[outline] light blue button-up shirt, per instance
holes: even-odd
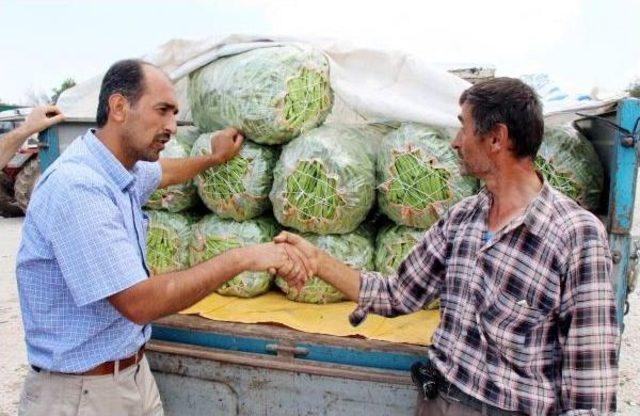
[[[151,327],[137,325],[120,314],[106,298],[148,278],[146,263],[146,222],[141,207],[160,183],[161,169],[158,163],[138,162],[131,171],[127,170],[90,130],[73,142],[67,149],[43,174],[32,196],[23,227],[16,271],[29,363],[51,371],[73,373],[86,371],[104,362],[128,357],[135,353],[150,337]]]

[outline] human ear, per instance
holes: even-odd
[[[493,129],[491,133],[491,138],[490,145],[492,150],[497,152],[503,149],[509,149],[510,147],[509,130],[505,123],[497,123]]]
[[[129,101],[122,95],[117,93],[111,95],[108,100],[109,110],[109,118],[119,123],[123,123],[126,119],[127,115],[129,111]]]

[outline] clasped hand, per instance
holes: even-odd
[[[254,260],[252,269],[257,270],[265,270],[286,280],[289,285],[299,290],[309,278],[318,275],[321,251],[306,240],[299,236],[288,232],[282,232],[275,238],[273,242],[261,244],[252,247],[252,256]]]

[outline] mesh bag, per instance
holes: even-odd
[[[309,241],[332,256],[344,262],[355,269],[372,270],[374,249],[371,237],[365,230],[359,229],[355,232],[341,235],[302,235]],[[314,276],[306,282],[300,291],[289,287],[286,281],[280,277],[276,277],[276,285],[285,293],[287,298],[296,302],[322,304],[339,302],[346,299],[343,293],[333,286],[318,277]]]
[[[450,144],[450,140],[444,131],[429,126],[410,123],[406,123],[385,137],[381,144],[377,159],[378,201],[381,211],[398,224],[419,228],[428,228],[449,208],[464,197],[474,194],[477,188],[477,181],[470,177],[461,176],[457,157]]]
[[[161,211],[145,211],[149,217],[149,224],[147,234],[147,261],[150,271],[154,275],[172,272],[182,270],[188,267],[188,260],[187,249],[191,235],[190,228],[190,223],[187,217],[181,214]]]
[[[233,126],[239,129],[253,142],[265,144],[281,144],[289,141],[304,131],[320,125],[331,110],[333,98],[329,80],[329,65],[327,60],[319,51],[301,46],[281,46],[260,48],[215,61],[190,75],[189,96],[194,123],[202,130],[211,131],[227,126]]]
[[[422,229],[413,228],[401,225],[389,224],[381,229],[376,238],[375,261],[375,270],[385,275],[390,275],[396,273],[400,265],[408,256],[424,235],[425,231]],[[439,299],[435,299],[426,306],[426,309],[438,309],[440,305]]]
[[[194,126],[180,126],[177,128],[177,132],[175,136],[175,140],[181,143],[188,152],[189,152],[200,135],[200,132],[198,128]]]
[[[179,212],[191,208],[197,204],[198,200],[197,192],[192,180],[183,183],[169,186],[165,188],[160,188],[153,192],[145,206],[154,210],[166,210],[172,212]],[[189,154],[184,144],[175,139],[168,141],[165,148],[160,155],[161,158],[187,158]]]
[[[587,139],[570,126],[561,127],[545,127],[544,137],[536,159],[536,167],[541,171],[548,183],[556,189],[573,199],[584,208],[590,210],[596,210],[599,206],[603,186],[604,174],[603,167],[593,146]]]
[[[192,266],[212,258],[230,249],[252,245],[271,241],[278,231],[277,225],[272,219],[262,218],[240,222],[220,218],[210,213],[192,227],[192,236],[188,247],[189,261]],[[247,298],[263,294],[269,290],[273,278],[266,272],[245,271],[224,283],[216,290],[219,294]]]
[[[374,162],[363,147],[368,140],[369,130],[351,127],[331,125],[325,125],[305,133],[284,147],[274,171],[274,183],[270,195],[275,217],[283,225],[294,228],[299,231],[320,234],[342,234],[354,231],[365,218],[374,201],[375,191],[375,169]]]
[[[257,217],[270,207],[268,196],[273,182],[273,170],[279,153],[276,148],[245,142],[238,155],[226,163],[212,167],[196,176],[195,182],[199,196],[208,208],[222,218],[230,218],[238,221],[242,221]],[[194,145],[192,151],[193,156],[211,154],[211,134],[207,133],[200,136]]]

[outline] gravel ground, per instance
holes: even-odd
[[[23,339],[23,331],[18,299],[15,275],[15,256],[19,243],[22,218],[14,218],[8,219],[0,218],[0,367],[0,416],[17,414],[17,407],[23,379],[27,371],[27,364],[25,347]]]
[[[15,255],[18,248],[22,218],[0,219],[0,352],[0,416],[17,414],[17,407],[23,379],[27,370],[27,364],[15,277]],[[630,295],[630,313],[625,317],[626,329],[623,335],[620,362],[620,387],[618,399],[620,414],[625,416],[640,415],[640,345],[640,294],[636,292]],[[636,219],[640,214],[640,203],[636,202]],[[640,227],[634,230],[634,235],[640,235]]]

